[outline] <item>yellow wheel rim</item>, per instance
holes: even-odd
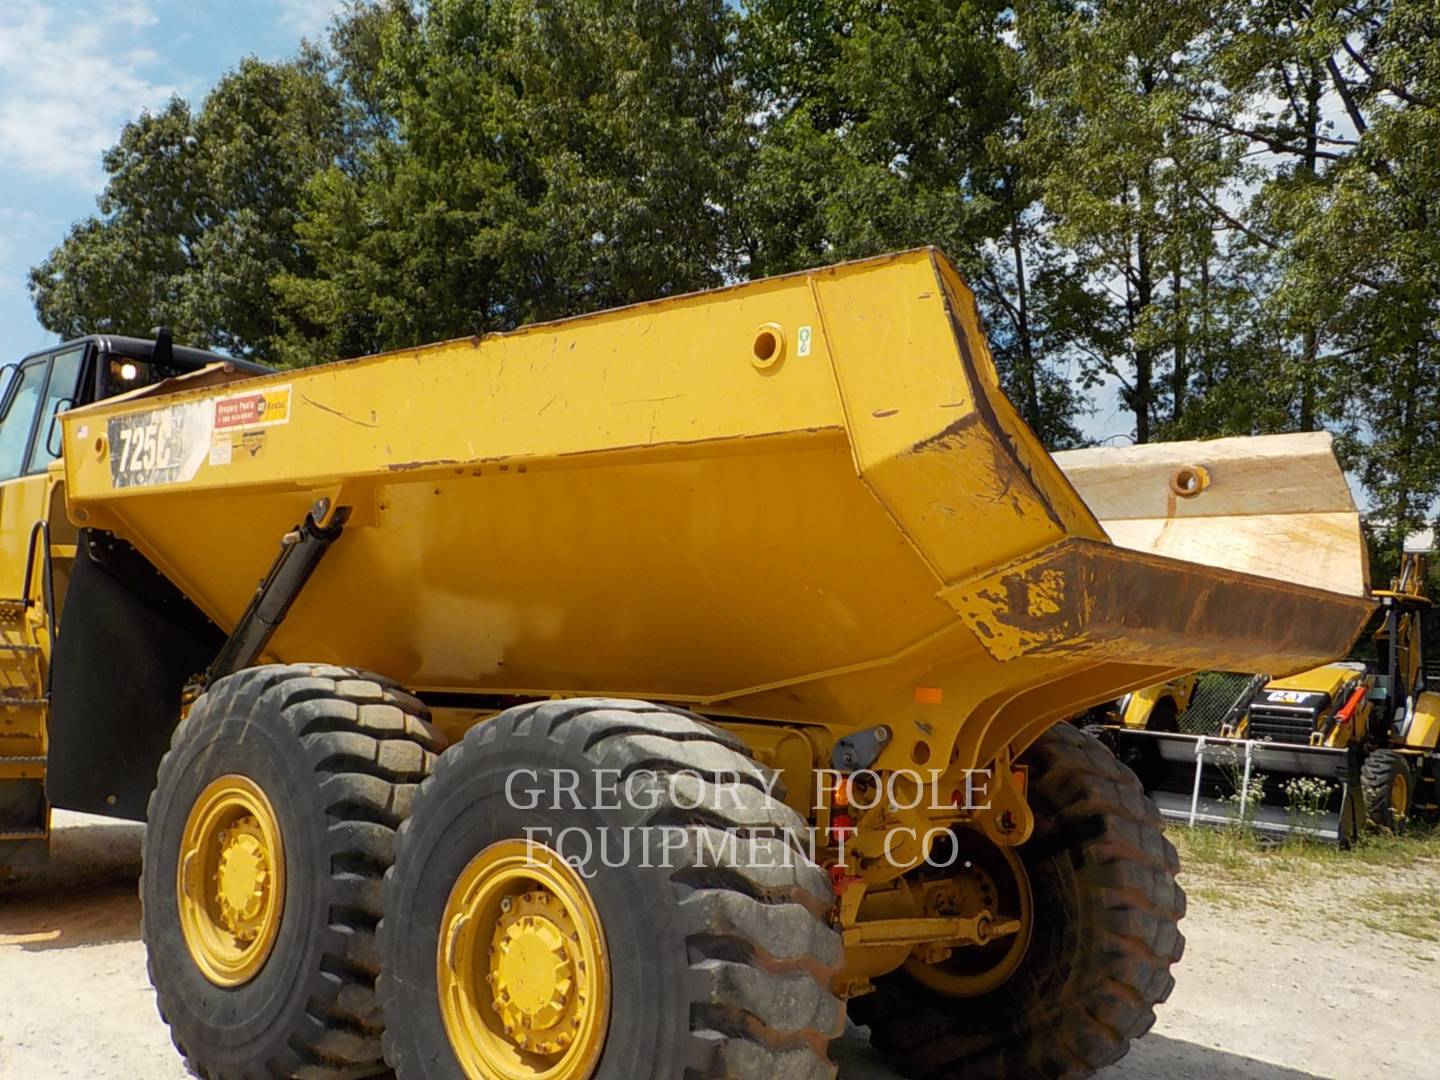
[[[1392,778],[1391,793],[1391,805],[1394,816],[1398,818],[1406,817],[1408,810],[1408,802],[1409,794],[1407,777],[1402,773],[1398,773]]]
[[[949,960],[931,965],[913,956],[906,961],[905,968],[920,983],[947,996],[965,998],[980,996],[998,988],[1016,972],[1027,953],[1033,930],[1033,894],[1028,872],[1013,848],[1001,847],[969,829],[958,833],[971,848],[957,863],[950,875],[950,900],[943,913],[972,917],[987,909],[994,918],[1019,920],[1020,929],[987,945],[956,949]]]
[[[218,986],[234,987],[253,979],[265,964],[278,934],[284,902],[285,880],[284,851],[280,828],[271,803],[259,786],[246,776],[231,774],[217,778],[203,790],[191,808],[182,835],[177,876],[178,909],[183,936],[192,959],[205,977]]]
[[[515,840],[496,843],[478,854],[460,874],[451,891],[441,922],[437,951],[437,990],[445,1029],[458,1062],[471,1080],[585,1080],[596,1068],[608,1028],[610,997],[608,956],[598,913],[585,882],[557,853],[543,846]]]

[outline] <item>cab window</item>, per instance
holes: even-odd
[[[8,480],[21,475],[33,425],[40,406],[48,364],[46,358],[26,363],[11,382],[3,416],[0,420],[0,481]]]
[[[43,471],[59,456],[61,441],[61,429],[55,417],[75,405],[79,395],[78,385],[85,351],[83,347],[59,354],[54,359],[49,382],[45,394],[40,419],[27,471],[31,473]]]
[[[182,369],[157,364],[149,360],[134,358],[115,353],[109,353],[104,355],[101,397],[106,398],[135,390],[182,373]]]

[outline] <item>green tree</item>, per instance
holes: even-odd
[[[1394,555],[1404,534],[1433,513],[1440,486],[1440,174],[1440,12],[1427,0],[1373,0],[1287,4],[1236,0],[1223,6],[1215,61],[1227,98],[1222,115],[1198,109],[1195,119],[1275,161],[1252,199],[1231,221],[1272,270],[1273,286],[1266,307],[1300,343],[1288,356],[1301,429],[1323,422],[1344,436],[1343,445],[1374,506],[1383,559]]]
[[[65,338],[97,331],[144,333],[159,322],[170,323],[182,340],[208,340],[202,329],[187,320],[183,281],[192,264],[192,244],[203,229],[204,199],[195,182],[200,170],[193,136],[194,118],[188,104],[177,98],[159,113],[145,114],[125,127],[118,143],[104,154],[104,167],[110,179],[98,201],[99,213],[74,225],[63,242],[30,275],[30,288],[40,323]]]
[[[1204,72],[1197,69],[1197,47],[1210,22],[1206,4],[1187,1],[1106,0],[1091,4],[1038,0],[1017,5],[1019,36],[1033,74],[1034,107],[1029,136],[1033,153],[1044,164],[1039,183],[1058,238],[1093,293],[1111,298],[1104,311],[1095,313],[1111,349],[1086,351],[1083,378],[1092,385],[1114,381],[1134,419],[1134,438],[1140,443],[1184,422],[1197,362],[1192,344],[1216,256],[1211,201],[1231,182],[1240,163],[1222,139],[1185,119],[1204,92]]]
[[[1090,301],[1047,236],[1030,167],[1020,153],[1028,107],[1022,58],[1013,47],[1011,6],[987,0],[916,0],[884,4],[860,0],[759,0],[749,5],[741,35],[747,79],[758,95],[763,123],[756,132],[757,150],[741,194],[745,273],[758,276],[915,246],[935,244],[959,264],[976,289],[1002,379],[1026,420],[1050,446],[1075,445],[1081,438],[1073,423],[1084,402],[1067,375],[1075,349],[1093,336],[1081,311]]]
[[[30,287],[42,325],[65,337],[101,330],[141,334],[160,323],[171,325],[179,339],[262,360],[277,358],[281,328],[272,280],[278,273],[309,273],[309,254],[294,241],[300,195],[308,179],[341,152],[342,104],[321,54],[307,49],[297,60],[278,65],[247,59],[218,83],[197,115],[180,99],[127,125],[103,161],[109,178],[95,215],[77,224],[48,258],[31,272]]]
[[[1019,157],[1022,140],[1018,123],[1013,140],[992,140],[998,172],[997,202],[1004,215],[1000,235],[987,241],[963,264],[970,274],[986,321],[990,346],[1008,396],[1047,447],[1061,449],[1082,445],[1085,440],[1075,423],[1089,408],[1081,375],[1096,357],[1110,355],[1122,346],[1107,323],[1107,299],[1089,285],[1084,274],[1053,239],[1053,226],[1040,203],[1032,172]]]
[[[924,244],[935,244],[953,255],[968,256],[983,239],[997,235],[1003,223],[995,205],[986,142],[1015,114],[1019,89],[1006,62],[1004,3],[927,0],[882,4],[858,0],[760,0],[750,5],[743,29],[747,77],[760,95],[765,123],[759,134],[759,155],[746,196],[746,272],[754,276]]]
[[[362,81],[371,123],[352,164],[339,163],[310,182],[297,233],[316,261],[316,273],[287,273],[277,280],[291,324],[290,355],[299,360],[408,345],[440,337],[485,331],[720,284],[734,263],[730,208],[747,144],[749,102],[730,69],[736,14],[719,0],[653,0],[624,4],[611,0],[435,0],[416,16],[403,6],[365,9],[366,33],[348,39],[352,87]]]

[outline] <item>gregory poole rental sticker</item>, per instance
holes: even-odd
[[[214,430],[268,426],[287,423],[290,415],[291,385],[222,397],[214,400]]]

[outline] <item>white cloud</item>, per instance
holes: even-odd
[[[0,205],[0,312],[6,312],[10,300],[20,312],[29,307],[25,268],[38,245],[43,245],[45,238],[53,235],[63,226],[64,222],[38,213],[31,209]],[[13,332],[20,327],[9,327]]]
[[[346,5],[335,0],[279,0],[282,24],[305,37],[317,40],[322,37],[327,30],[334,15]]]
[[[0,268],[4,265],[7,258],[16,248],[28,242],[37,234],[57,224],[44,218],[32,210],[0,205]]]
[[[107,15],[115,22],[125,24],[137,29],[153,25],[159,22],[158,16],[144,0],[130,0],[130,2],[119,2],[110,4]]]
[[[176,87],[146,77],[143,71],[155,56],[140,45],[140,31],[157,22],[153,10],[141,0],[111,4],[83,18],[39,4],[12,4],[0,9],[0,142],[7,150],[3,168],[49,180],[62,180],[92,191],[102,184],[101,153],[114,142],[122,125],[143,110],[161,107]]]

